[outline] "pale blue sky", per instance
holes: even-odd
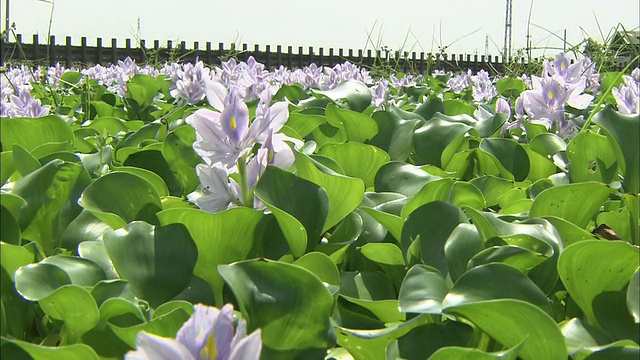
[[[54,11],[51,32],[62,45],[65,36],[71,36],[77,44],[82,36],[86,36],[90,45],[95,44],[95,38],[102,37],[108,45],[112,37],[118,39],[118,44],[123,45],[126,38],[135,38],[140,17],[140,36],[147,41],[160,40],[186,41],[189,48],[194,41],[220,43],[247,43],[251,49],[257,43],[262,49],[266,45],[300,46],[309,47],[371,49],[385,45],[394,50],[436,52],[439,46],[447,46],[447,53],[485,53],[485,42],[488,38],[489,54],[497,55],[504,43],[505,0],[432,0],[396,2],[387,0],[354,1],[342,0],[325,0],[310,2],[291,0],[263,1],[240,0],[234,1],[172,0],[55,0],[55,5],[41,0],[10,0],[10,20],[17,24],[17,32],[30,41],[32,34],[38,33],[45,43],[52,6]],[[638,0],[533,0],[530,31],[533,46],[541,49],[534,52],[534,56],[554,55],[563,44],[561,39],[566,28],[568,43],[579,43],[587,34],[601,41],[620,22],[629,30],[638,28],[640,12]],[[527,22],[531,0],[513,0],[512,49],[526,47]],[[5,0],[0,0],[2,4],[2,29],[5,28]],[[371,43],[367,38],[371,32]]]

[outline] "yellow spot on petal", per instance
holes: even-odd
[[[549,91],[548,97],[550,98],[548,99],[553,99],[554,97],[554,93],[553,91]]]
[[[562,63],[561,66],[562,71],[566,70],[566,63]]]
[[[200,357],[203,359],[215,359],[218,355],[217,351],[215,338],[213,332],[212,332],[200,353]]]
[[[232,116],[230,120],[230,127],[232,131],[236,131],[235,130],[237,126],[236,116]]]

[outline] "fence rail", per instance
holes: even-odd
[[[446,71],[472,70],[477,71],[484,69],[490,72],[504,72],[506,59],[498,56],[485,55],[455,54],[387,51],[330,49],[308,47],[306,53],[304,47],[284,47],[280,45],[274,47],[267,45],[263,50],[256,44],[251,50],[247,44],[242,44],[238,49],[233,43],[226,49],[223,43],[218,43],[216,48],[211,42],[206,42],[202,50],[200,42],[194,42],[192,48],[188,48],[184,41],[175,46],[172,40],[163,45],[157,39],[151,44],[141,40],[133,46],[131,39],[125,39],[125,47],[118,47],[117,39],[111,39],[110,44],[106,45],[102,38],[97,38],[94,46],[89,46],[86,37],[82,37],[79,45],[73,45],[72,38],[67,35],[64,45],[57,45],[55,36],[50,36],[47,43],[42,43],[38,35],[32,35],[32,43],[24,43],[21,34],[17,34],[15,42],[0,41],[1,65],[13,61],[27,60],[35,64],[53,66],[57,63],[69,67],[70,65],[115,64],[119,60],[129,57],[139,63],[162,63],[169,61],[194,62],[198,59],[209,65],[216,65],[231,55],[240,60],[246,60],[251,56],[271,70],[282,65],[290,69],[303,67],[312,64],[330,66],[349,61],[368,68],[383,65],[390,65],[394,70],[421,74],[438,69]],[[510,59],[510,64],[527,64],[526,58]],[[538,62],[537,58],[531,61]]]

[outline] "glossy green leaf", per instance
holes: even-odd
[[[594,300],[600,295],[606,292],[620,291],[627,285],[638,268],[640,261],[638,248],[621,241],[608,241],[590,240],[576,243],[566,248],[560,256],[558,267],[561,279],[569,293],[585,314],[591,323],[598,324],[594,307]]]
[[[522,359],[566,359],[568,355],[563,336],[559,328],[553,319],[538,307],[520,300],[505,299],[475,302],[443,309],[446,314],[464,317],[473,323],[501,344],[508,347],[515,347],[525,340],[519,355]]]
[[[2,269],[1,277],[2,283],[2,295],[9,294],[9,292],[13,291],[15,275],[14,274],[16,270],[22,266],[30,264],[34,259],[34,255],[25,248],[23,247],[6,243],[0,242],[1,269]]]
[[[617,166],[616,157],[608,139],[604,136],[591,131],[586,131],[579,134],[569,142],[566,151],[569,162],[567,166],[569,177],[573,183],[592,181],[599,181],[608,184],[614,179],[617,174]]]
[[[485,200],[483,195],[481,191],[477,187],[470,183],[466,182],[458,181],[453,186],[450,193],[448,201],[457,206],[468,206],[477,210],[481,210],[485,208]]]
[[[500,246],[493,246],[480,251],[471,258],[468,263],[468,267],[471,268],[485,264],[494,263],[503,263],[514,267],[523,272],[527,273],[532,269],[548,260],[553,254],[552,248],[548,246],[543,248],[543,253],[519,246],[513,245],[504,245]]]
[[[55,255],[46,258],[39,263],[42,264],[49,264],[54,265],[65,271],[65,272],[69,277],[72,284],[82,286],[91,287],[100,281],[106,279],[106,276],[103,270],[94,262],[88,259],[71,256]]]
[[[452,232],[445,243],[444,248],[445,256],[449,270],[449,275],[454,282],[466,271],[470,260],[478,253],[484,249],[484,245],[479,233],[474,225],[466,223],[460,223]]]
[[[598,211],[611,192],[611,189],[601,183],[593,182],[580,183],[554,187],[542,191],[535,199],[530,211],[530,217],[556,216],[572,223],[583,229],[586,228],[589,222]]]
[[[403,252],[406,258],[411,241],[419,236],[422,260],[424,264],[432,266],[440,271],[443,276],[447,276],[449,272],[444,250],[445,243],[453,231],[459,224],[468,222],[467,218],[459,208],[446,202],[436,201],[425,204],[418,208],[407,217],[402,232],[401,244]]]
[[[470,304],[489,300],[502,299],[515,299],[525,301],[538,307],[548,313],[551,313],[551,308],[548,300],[545,294],[523,273],[514,267],[501,263],[492,263],[475,267],[464,273],[457,281],[444,299],[443,307],[453,307],[465,304]],[[477,285],[482,283],[482,287]]]
[[[418,313],[439,314],[442,310],[442,303],[449,289],[444,278],[437,269],[424,265],[415,265],[408,271],[400,289],[398,298],[399,302],[399,311],[407,313]]]
[[[351,110],[362,112],[366,108],[371,105],[372,96],[370,91],[364,83],[354,80],[347,80],[342,82],[332,89],[324,91],[314,90],[313,92],[327,97],[335,101],[341,99],[346,99],[348,105]]]
[[[121,278],[129,281],[132,291],[137,296],[148,301],[154,307],[172,298],[183,290],[189,284],[198,255],[196,245],[185,226],[178,224],[172,224],[161,227],[155,227],[146,223],[137,221],[131,223],[124,228],[104,233],[104,243],[109,256]]]
[[[320,149],[319,154],[326,156],[336,161],[344,171],[344,175],[362,179],[366,188],[373,186],[376,174],[380,167],[389,162],[390,158],[388,154],[382,150],[374,146],[353,142],[349,142],[342,144],[327,144]]]
[[[86,241],[95,241],[100,240],[102,236],[107,230],[111,230],[111,227],[106,223],[96,217],[86,210],[83,210],[66,228],[62,234],[61,239],[62,246],[67,249],[77,249],[79,244]]]
[[[98,308],[93,298],[89,292],[83,288],[77,285],[68,285],[59,288],[46,298],[39,301],[39,305],[48,316],[54,319],[62,320],[64,324],[62,335],[62,343],[75,343],[82,335],[90,330],[97,325],[100,319]]]
[[[514,99],[518,97],[522,92],[526,90],[526,84],[522,79],[513,77],[504,77],[499,80],[494,84],[499,94],[505,97]]]
[[[9,210],[2,206],[0,212],[0,222],[2,223],[2,227],[0,229],[0,240],[8,244],[20,245],[21,239],[21,234],[20,227],[18,222]]]
[[[125,167],[118,167],[109,173],[128,173],[136,175],[142,178],[150,183],[156,191],[159,197],[162,198],[169,196],[169,190],[166,184],[162,178],[157,174],[149,170],[137,167],[123,166]]]
[[[398,161],[405,161],[408,157],[411,150],[414,130],[419,123],[418,119],[405,119],[390,111],[376,111],[371,116],[376,122],[378,126],[378,134],[369,141],[369,144],[373,145],[386,151],[389,155],[391,160]]]
[[[326,284],[338,287],[340,286],[340,273],[334,262],[325,254],[317,252],[311,252],[306,254],[292,263],[309,271],[315,275]]]
[[[422,189],[425,184],[431,181],[439,179],[439,177],[431,175],[418,167],[413,165],[402,162],[391,161],[380,168],[375,178],[375,192],[395,192],[408,197],[412,196]]]
[[[35,242],[44,250],[45,254],[51,254],[55,248],[60,246],[60,236],[65,227],[82,210],[75,204],[83,188],[89,181],[88,177],[81,165],[55,160],[17,181],[8,189],[11,193],[19,196],[26,201],[26,205],[20,212],[18,219],[22,232],[22,238]]]
[[[593,117],[593,122],[599,125],[603,130],[609,139],[624,175],[624,187],[627,193],[632,193],[637,194],[640,190],[640,141],[636,135],[640,132],[640,115],[627,115],[616,112],[608,106]]]
[[[38,263],[39,264],[30,264],[19,268],[15,273],[15,284],[17,292],[26,299],[32,301],[38,301],[47,297],[57,289],[61,287],[72,283],[68,274],[63,270],[55,265]]]
[[[2,338],[2,358],[8,358],[23,359],[25,354],[33,359],[52,360],[64,359],[73,360],[99,360],[98,356],[92,348],[84,344],[76,344],[65,346],[44,346],[23,341],[4,338]]]
[[[295,257],[300,257],[307,251],[312,250],[319,241],[329,210],[329,198],[326,191],[312,182],[276,167],[268,166],[255,189],[256,196],[273,212],[290,246],[292,253]]]
[[[442,159],[445,149],[456,139],[471,129],[471,126],[463,123],[444,120],[448,117],[435,117],[424,125],[415,130],[413,142],[417,161],[416,164],[432,164],[441,167],[444,165]]]
[[[500,162],[494,165],[501,166],[512,175],[516,181],[521,181],[525,179],[529,173],[530,169],[530,162],[527,154],[523,147],[518,144],[515,140],[499,138],[489,138],[483,140],[480,144],[480,150],[494,157]]]
[[[101,241],[82,241],[77,247],[78,254],[81,258],[90,260],[100,267],[107,279],[117,279],[118,275],[113,264],[110,259],[103,242]]]
[[[432,358],[430,356],[440,349],[451,346],[466,346],[471,340],[473,335],[473,331],[472,327],[462,322],[450,321],[446,321],[441,323],[426,324],[415,328],[403,336],[398,339],[397,343],[399,355],[403,359],[412,360]]]
[[[73,148],[73,142],[74,136],[70,126],[64,120],[57,116],[53,115],[37,118],[4,118],[1,124],[1,140],[3,151],[11,150],[14,144],[18,144],[29,152],[41,145],[52,142],[64,143],[68,144],[66,150],[71,151]]]
[[[401,249],[395,244],[387,243],[368,243],[360,248],[362,255],[366,258],[376,263],[392,280],[398,289],[399,288],[406,273],[405,264]]]
[[[489,175],[479,177],[475,177],[469,183],[480,189],[485,199],[487,208],[498,204],[498,198],[516,186],[513,181]]]
[[[319,126],[327,122],[325,116],[314,114],[307,114],[299,112],[293,112],[295,113],[290,113],[286,125],[292,128],[298,134],[303,138],[307,136],[315,130]]]
[[[402,209],[401,217],[405,220],[416,209],[423,205],[433,201],[448,201],[451,195],[455,180],[448,178],[440,179],[433,180],[425,184],[420,191],[411,197],[411,198]]]
[[[627,307],[629,311],[632,315],[636,323],[640,323],[640,270],[636,270],[629,284],[627,291],[627,298],[626,296]]]
[[[161,316],[155,317],[149,321],[137,325],[119,326],[113,323],[113,319],[107,323],[117,337],[127,344],[131,349],[135,348],[135,341],[137,334],[141,331],[143,331],[160,336],[173,338],[181,327],[189,318],[191,314],[181,308],[177,308]]]
[[[15,165],[17,171],[23,176],[25,176],[40,168],[41,164],[36,158],[20,145],[16,143],[12,148],[13,162]]]
[[[336,335],[330,321],[333,299],[318,277],[306,270],[295,265],[261,260],[251,260],[228,265],[219,265],[219,272],[233,292],[240,306],[241,311],[248,321],[248,331],[262,328],[263,356],[283,354],[288,358],[303,350],[308,356],[325,356],[327,348],[336,344]]]
[[[151,222],[162,206],[158,195],[154,187],[146,180],[136,175],[127,173],[112,173],[99,178],[86,188],[79,201],[80,205],[114,229],[118,229],[135,220],[142,220]]]
[[[341,175],[334,172],[323,166],[313,162],[309,157],[297,152],[295,154],[296,159],[297,175],[301,178],[312,182],[321,187],[328,194],[329,206],[322,232],[326,231],[337,224],[356,208],[361,203],[364,196],[364,184],[362,180]]]
[[[157,150],[143,150],[131,154],[124,160],[123,165],[145,169],[157,174],[165,183],[171,195],[178,196],[183,195],[183,190],[181,185],[174,174],[171,170],[161,151]]]
[[[213,290],[218,302],[222,302],[222,291],[223,281],[215,270],[215,266],[244,260],[254,244],[254,233],[262,217],[262,212],[247,208],[236,208],[214,214],[194,209],[170,209],[158,213],[158,217],[162,225],[177,224],[183,224],[187,228],[197,247],[198,257],[193,273],[205,280]]]
[[[343,129],[346,132],[347,138],[350,141],[362,143],[373,138],[378,132],[377,123],[370,117],[355,111],[345,109],[341,109],[332,104],[328,104],[325,110],[325,115],[329,124],[337,128]]]

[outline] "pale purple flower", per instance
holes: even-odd
[[[631,76],[625,75],[623,78],[624,82],[618,87],[612,89],[612,93],[617,103],[619,112],[623,114],[635,114],[640,113],[640,68],[635,68]]]
[[[196,173],[202,186],[201,190],[187,195],[188,200],[196,204],[202,210],[213,213],[219,212],[227,209],[231,203],[239,203],[242,197],[240,187],[234,180],[229,178],[229,172],[227,168],[220,163],[210,165],[202,164],[196,165]]]
[[[183,101],[191,105],[195,105],[196,104],[205,98],[206,88],[206,83],[210,78],[210,74],[209,69],[204,67],[203,61],[197,61],[195,65],[190,63],[183,66],[182,69],[177,69],[175,74],[170,75],[175,79],[174,84],[170,92],[173,97],[179,101]]]
[[[474,101],[478,102],[485,101],[489,102],[498,94],[496,89],[489,77],[489,73],[481,69],[475,76],[471,76],[472,87]]]
[[[387,79],[382,79],[377,81],[371,89],[373,105],[374,104],[378,110],[383,109],[387,105],[388,95],[388,91],[389,83]]]
[[[472,72],[469,69],[468,72],[459,74],[449,79],[447,83],[447,86],[452,89],[454,93],[458,94],[466,90],[470,86],[472,85],[471,76]]]
[[[521,95],[523,99],[523,106],[526,113],[536,120],[547,120],[550,122],[559,122],[564,120],[565,112],[564,107],[569,99],[571,94],[564,86],[554,79],[550,77],[538,78],[533,76],[533,90],[526,90]]]
[[[45,116],[49,114],[50,109],[50,105],[42,105],[39,99],[32,98],[29,89],[26,87],[21,87],[19,91],[18,95],[10,95],[10,100],[3,112],[4,112],[7,117],[28,117],[35,118]]]
[[[233,305],[227,304],[220,310],[214,307],[209,307],[198,303],[194,308],[194,313],[178,332],[175,339],[157,336],[143,331],[139,332],[136,338],[136,350],[128,352],[125,356],[125,360],[240,360],[259,359],[262,348],[261,333],[260,328],[247,336],[246,322],[243,318],[238,321],[238,325],[234,332],[233,323]]]

